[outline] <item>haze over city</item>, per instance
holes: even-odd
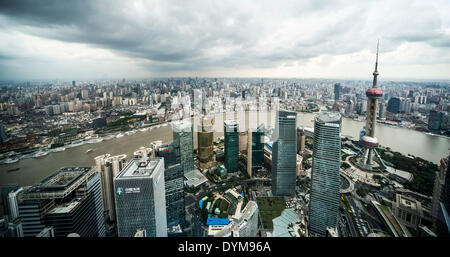
[[[449,79],[450,61],[449,49],[450,45],[450,5],[448,1],[360,1],[354,2],[342,1],[132,1],[1,1],[0,9],[0,80],[6,80],[114,78],[181,77],[274,77],[367,79],[373,67],[376,41],[380,40],[381,79]]]

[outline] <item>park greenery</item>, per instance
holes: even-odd
[[[429,161],[423,159],[419,157],[409,157],[401,154],[401,153],[392,151],[391,152],[389,148],[385,149],[380,148],[379,153],[382,159],[392,164],[395,169],[403,170],[412,173],[414,177],[413,181],[404,183],[404,187],[413,191],[426,195],[431,196],[433,192],[434,181],[436,172],[439,171],[439,166]]]
[[[341,163],[341,167],[344,171],[345,170],[351,167],[348,163],[344,162]]]
[[[273,224],[272,220],[275,218],[280,216],[282,212],[286,207],[286,203],[283,197],[258,197],[256,200],[259,210],[263,229],[273,229]]]

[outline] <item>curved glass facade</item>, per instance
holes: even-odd
[[[340,137],[341,129],[341,118],[340,114],[331,112],[325,112],[317,115],[315,119],[314,130],[313,157],[311,180],[311,191],[309,211],[309,231],[319,236],[325,236],[327,227],[336,228],[338,219],[339,207],[340,178],[339,176],[340,168],[340,161],[341,141]]]

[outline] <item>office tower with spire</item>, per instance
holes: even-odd
[[[164,158],[141,158],[139,159],[132,159],[126,166],[114,179],[115,202],[117,219],[118,237],[134,237],[137,231],[144,229],[148,237],[167,237],[167,224],[164,174]]]
[[[282,110],[278,110],[276,118],[276,123],[274,135],[274,139],[272,157],[272,194],[278,196],[295,196],[296,174],[296,163],[297,159],[296,152],[297,148],[296,129],[296,113]]]
[[[224,145],[225,153],[225,166],[228,173],[238,172],[239,145],[239,132],[238,125],[237,121],[232,120],[228,120],[224,122],[224,132],[225,138],[224,136],[225,141]]]
[[[190,121],[177,121],[172,123],[173,135],[173,139],[174,141],[178,140],[180,145],[180,150],[181,164],[184,174],[194,169],[193,150],[193,135],[192,126]]]
[[[322,112],[315,117],[314,128],[313,155],[313,159],[311,177],[311,193],[309,207],[309,232],[318,236],[325,236],[327,227],[336,228],[339,214],[340,166],[340,161],[341,141],[340,137],[341,129],[341,115],[336,112]]]
[[[382,97],[383,93],[381,89],[377,87],[377,76],[379,75],[378,68],[378,43],[376,57],[375,70],[373,73],[373,83],[372,88],[369,88],[366,92],[366,96],[368,97],[367,106],[367,112],[365,130],[365,134],[360,141],[363,147],[361,151],[357,154],[357,165],[362,168],[371,171],[375,168],[379,167],[383,164],[380,160],[378,165],[375,161],[375,159],[380,159],[380,158],[376,150],[379,144],[377,139],[375,136],[376,120],[377,116],[378,104],[378,99]]]

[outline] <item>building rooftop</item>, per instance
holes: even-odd
[[[56,214],[69,213],[77,207],[82,201],[82,199],[81,198],[77,198],[71,201],[72,202],[62,204],[55,207],[50,211],[49,212],[48,214]]]
[[[249,201],[241,213],[241,219],[246,220],[248,220],[252,215],[256,210],[257,212],[257,207],[258,207],[256,202],[254,201]]]
[[[180,131],[187,132],[191,132],[191,124],[190,120],[178,120],[180,121],[176,121],[172,122],[172,128],[174,132],[182,132]]]
[[[402,178],[408,181],[412,181],[414,177],[412,173],[397,169],[394,168],[387,165],[386,166],[386,171],[391,174]]]
[[[217,237],[229,237],[227,236],[239,237],[240,228],[241,229],[247,224],[248,220],[258,209],[258,204],[254,201],[249,201],[244,209],[240,214],[240,219],[234,219],[231,222],[227,219],[218,219],[223,221],[223,223],[219,223],[221,222],[206,224],[209,225],[209,229],[208,233]]]
[[[272,234],[273,237],[296,237],[298,233],[295,231],[296,223],[301,222],[298,218],[297,214],[294,209],[286,209],[284,210],[283,210],[280,216],[276,218],[273,219],[273,229],[274,227]]]
[[[189,186],[197,187],[206,182],[207,180],[207,179],[198,169],[194,169],[190,171],[184,174],[184,175],[187,180],[185,183]]]
[[[26,189],[21,196],[22,199],[38,199],[63,198],[69,194],[90,177],[96,170],[89,167],[63,167],[52,174],[37,184]]]
[[[315,120],[318,120],[319,122],[326,123],[331,123],[340,122],[341,116],[338,112],[333,112],[323,111],[325,112],[320,112],[317,116],[316,114]]]
[[[156,157],[158,158],[142,157],[144,158],[140,158],[132,159],[126,166],[117,176],[117,178],[141,177],[150,177],[153,173],[153,172],[160,162],[163,162],[163,158]]]
[[[224,123],[226,126],[234,126],[238,125],[238,122],[235,120],[225,120]]]

